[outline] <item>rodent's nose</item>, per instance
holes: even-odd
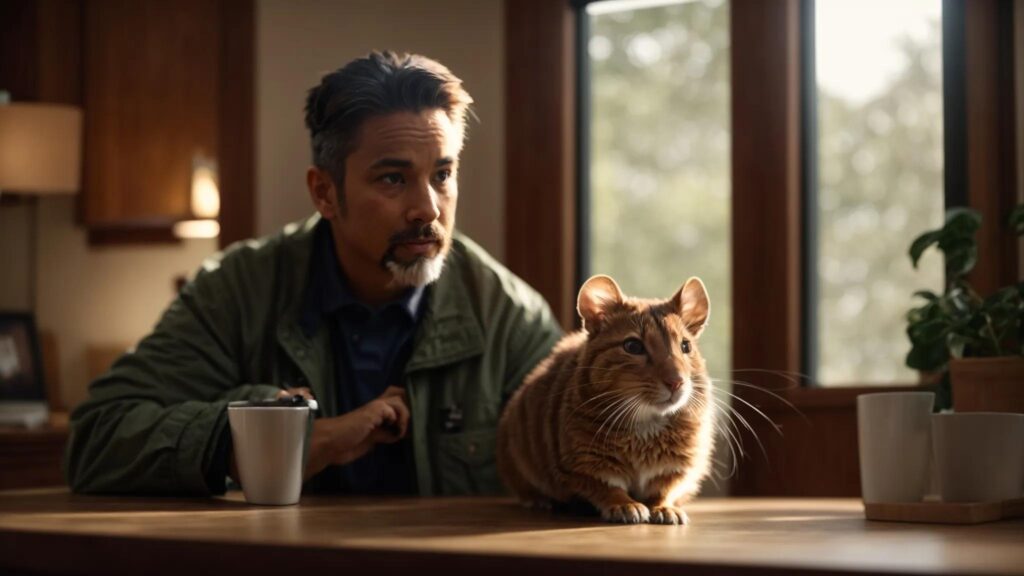
[[[684,381],[682,378],[675,377],[677,378],[673,378],[665,380],[664,383],[667,389],[671,392],[675,392],[682,388]]]

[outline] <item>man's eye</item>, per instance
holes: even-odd
[[[436,178],[439,182],[445,182],[451,177],[452,171],[445,169],[447,170],[442,170],[437,173]]]
[[[379,177],[378,180],[379,181],[389,185],[397,185],[402,183],[403,181],[402,175],[399,173],[388,173]]]

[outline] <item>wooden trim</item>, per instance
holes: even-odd
[[[221,201],[219,246],[223,248],[233,242],[250,238],[254,235],[256,219],[255,192],[255,158],[256,142],[254,97],[255,91],[255,13],[253,0],[220,0],[220,47],[217,144]]]
[[[76,105],[82,104],[82,9],[80,0],[38,0],[37,5],[39,17],[38,40],[38,101]]]
[[[998,0],[973,0],[965,3],[967,142],[967,176],[969,205],[982,213],[983,224],[978,233],[979,259],[969,279],[980,294],[986,295],[1017,282],[1017,242],[1005,219],[1016,203],[1017,176],[1016,157],[1014,65],[1012,3]]]
[[[1016,94],[1016,132],[1017,136],[1016,145],[1017,184],[1016,199],[1018,203],[1024,203],[1024,0],[1015,0],[1013,9],[1014,15],[1014,74],[1015,78],[1014,87]],[[1018,281],[1024,281],[1024,240],[1018,240]]]
[[[799,137],[800,55],[797,41],[799,26],[799,1],[762,2],[745,0],[731,3],[732,112],[733,250],[732,280],[733,300],[733,366],[739,369],[754,369],[792,374],[800,372],[800,232],[801,226],[800,198],[801,182]],[[731,488],[735,494],[759,494],[756,468],[742,467]],[[737,372],[734,377],[768,389],[778,382],[762,372],[752,374]],[[733,404],[741,407],[743,400],[757,405],[766,398],[755,389],[739,388],[734,392],[740,399]],[[740,430],[747,446],[757,442],[745,428]]]
[[[847,408],[856,409],[856,398],[864,394],[898,392],[932,391],[934,387],[922,385],[901,385],[885,386],[867,385],[865,386],[846,386],[831,388],[796,388],[779,391],[765,389],[769,394],[759,395],[755,393],[747,395],[745,399],[751,402],[760,409],[766,412],[786,412],[795,409],[807,409],[811,410],[841,408]],[[774,394],[781,398],[770,396]]]
[[[100,246],[135,244],[179,244],[182,240],[175,236],[171,227],[139,226],[141,227],[95,228],[88,229],[87,236],[89,247]]]
[[[38,101],[39,52],[37,35],[38,11],[36,3],[30,0],[6,0],[0,3],[0,89],[8,92],[12,101]]]
[[[42,358],[43,372],[48,406],[51,412],[62,412],[67,409],[63,400],[60,373],[60,360],[56,334],[52,330],[38,330],[40,350]]]
[[[555,315],[565,328],[571,328],[575,321],[576,260],[575,237],[575,14],[567,2],[544,0],[508,0],[505,4],[506,64],[506,261],[509,268],[535,288],[547,299]]]
[[[800,371],[800,200],[799,95],[798,0],[766,1],[735,1],[731,7],[732,121],[732,153],[733,213],[732,218],[733,366],[796,373]]]

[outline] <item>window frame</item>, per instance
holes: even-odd
[[[802,0],[732,0],[730,8],[732,107],[733,364],[795,374],[804,372],[807,311],[801,301],[808,292],[801,237],[807,210],[803,143],[802,67],[809,65],[800,55],[806,9]],[[578,268],[586,204],[578,204],[585,160],[577,157],[584,104],[577,99],[577,89],[585,79],[577,66],[582,26],[578,21],[584,1],[506,0],[506,259],[511,270],[541,291],[566,330],[575,328],[575,295],[585,269]],[[966,202],[981,211],[989,231],[979,236],[979,264],[971,279],[983,293],[1018,277],[1016,240],[1006,225],[994,225],[1017,200],[1013,54],[1013,18],[1006,16],[1012,5],[995,0],[945,1],[946,5],[963,4],[964,20],[948,24],[963,27],[964,77],[948,81],[964,86],[964,153]],[[739,397],[759,408],[787,431],[784,439],[743,405],[764,447],[745,432],[744,442],[749,453],[730,489],[736,495],[859,496],[856,438],[856,395],[868,392],[919,390],[928,383],[907,386],[793,387],[780,390],[782,379],[761,375],[733,375],[758,387],[737,389]],[[793,406],[776,401],[764,391],[772,391]],[[951,36],[944,21],[944,42]]]

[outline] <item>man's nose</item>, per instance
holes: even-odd
[[[416,191],[412,195],[411,204],[407,212],[407,219],[411,222],[420,221],[426,223],[432,222],[436,220],[440,217],[440,201],[438,193],[431,184],[426,183],[417,187]]]

